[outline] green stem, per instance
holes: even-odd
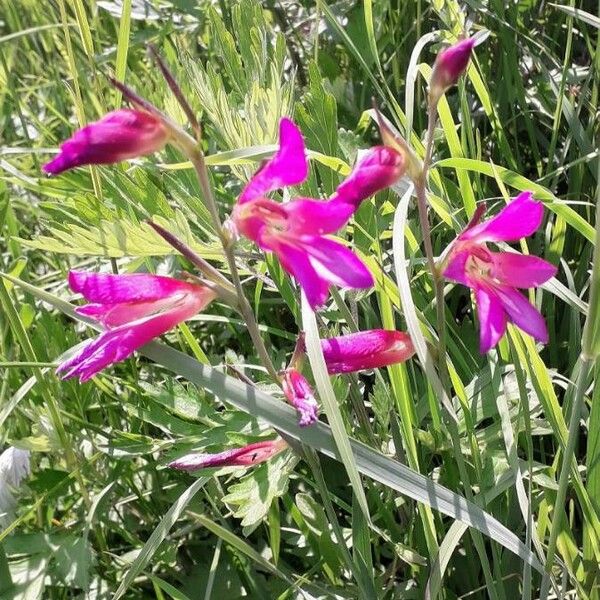
[[[586,385],[594,360],[581,358],[579,374],[575,386],[575,395],[570,419],[567,443],[562,461],[554,509],[554,515],[551,528],[545,567],[548,575],[552,568],[557,547],[557,542],[564,516],[564,505],[568,486],[571,461],[573,460],[579,436],[578,435],[579,425],[584,401]],[[544,577],[539,598],[543,599],[547,597],[549,591],[550,577]]]
[[[0,544],[0,594],[3,594],[7,592],[13,587],[13,583],[6,554],[2,544]]]
[[[446,335],[444,301],[444,280],[435,264],[432,245],[430,225],[427,210],[427,178],[432,159],[434,135],[437,118],[437,103],[430,100],[428,104],[428,124],[426,137],[425,152],[421,175],[415,183],[421,228],[428,266],[432,276],[436,306],[436,315],[438,338],[438,370],[445,389],[450,389],[449,378],[446,361],[446,344],[445,339]]]
[[[449,395],[451,390],[450,381],[446,361],[446,344],[445,339],[446,333],[444,303],[444,280],[435,264],[428,213],[427,188],[427,178],[432,158],[435,127],[437,120],[437,100],[430,99],[428,103],[428,123],[425,146],[425,155],[421,172],[414,182],[417,199],[419,216],[427,262],[431,274],[436,304],[436,315],[438,338],[438,370],[442,386]],[[462,451],[459,428],[454,415],[446,409],[445,413],[447,417],[446,421],[452,444],[454,454],[467,499],[473,501],[473,495],[467,466]],[[483,572],[489,593],[492,598],[499,598],[485,550],[483,538],[479,532],[472,532],[472,538],[477,551],[481,559]]]
[[[425,155],[420,175],[414,183],[417,196],[418,208],[420,222],[427,261],[431,273],[437,300],[437,285],[438,275],[434,259],[429,221],[427,209],[428,205],[426,192],[427,186],[427,177],[432,158],[434,134],[437,117],[437,105],[430,102],[428,105],[428,125],[426,137],[426,146]]]
[[[315,483],[320,493],[327,518],[331,526],[344,560],[348,569],[352,572],[361,592],[361,597],[366,598],[373,598],[375,592],[373,584],[369,581],[365,581],[360,572],[347,547],[347,545],[332,502],[329,496],[329,489],[325,480],[318,455],[314,449],[304,446],[305,457],[304,457],[315,477]],[[364,589],[368,586],[369,589]]]
[[[591,370],[595,363],[599,353],[598,344],[600,306],[600,184],[596,194],[595,235],[595,243],[592,264],[592,273],[590,285],[590,293],[588,313],[583,330],[579,372],[575,386],[575,392],[569,425],[569,431],[560,471],[558,488],[556,496],[555,509],[549,538],[546,565],[546,571],[550,573],[554,560],[558,536],[560,532],[563,516],[563,507],[566,496],[569,479],[568,475],[575,457],[575,451],[578,439],[579,423],[583,407],[585,390]],[[541,599],[547,598],[549,590],[549,577],[545,577],[543,581],[540,595]],[[600,161],[597,168],[600,176]]]
[[[279,384],[279,377],[263,341],[252,309],[244,293],[239,274],[231,241],[225,234],[219,214],[217,206],[208,177],[208,172],[202,151],[198,147],[189,148],[187,153],[193,165],[208,209],[224,250],[238,299],[239,310],[246,323],[250,335],[258,353],[260,359],[272,379]]]

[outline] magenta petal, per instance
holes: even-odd
[[[475,42],[474,38],[467,38],[457,43],[442,51],[437,57],[434,66],[431,82],[431,86],[443,90],[455,84],[466,69],[468,65]]]
[[[506,331],[507,319],[501,300],[495,294],[493,290],[478,286],[474,290],[478,316],[480,325],[480,351],[483,355],[496,345]]]
[[[372,287],[374,283],[373,276],[364,263],[359,259],[357,255],[344,245],[328,238],[312,236],[305,236],[302,240],[302,244],[309,256],[310,263],[321,277],[331,283],[340,287],[354,288],[359,289]]]
[[[215,295],[208,289],[205,296],[200,294],[171,296],[159,300],[142,302],[129,302],[110,304],[89,304],[75,309],[77,313],[90,317],[101,323],[107,328],[115,328],[159,313],[163,314],[180,308],[185,305],[196,311],[204,308],[206,298],[206,304]]]
[[[57,368],[57,373],[64,373],[64,379],[76,376],[83,382],[89,379],[107,366],[124,360],[140,347],[173,328],[179,323],[193,316],[202,306],[202,300],[196,297],[192,297],[164,314],[158,314],[136,321],[129,325],[125,324],[113,329],[108,329],[95,338],[91,340],[76,354]]]
[[[299,198],[280,206],[288,214],[288,221],[289,231],[295,235],[319,235],[336,232],[347,223],[355,210],[353,206],[344,202],[335,199],[327,201],[321,201],[305,198]]]
[[[104,316],[112,309],[118,305],[114,304],[88,304],[83,306],[74,308],[76,313],[82,315],[92,318],[100,322]]]
[[[122,329],[107,330],[88,342],[80,351],[67,361],[63,363],[56,369],[56,373],[64,373],[63,378],[79,377],[80,382],[85,382],[106,367],[129,357],[138,347],[151,340],[153,338],[144,339],[140,332],[132,328],[127,327]]]
[[[262,240],[266,249],[270,249],[276,253],[285,269],[296,278],[306,295],[308,301],[313,309],[323,305],[327,298],[330,284],[353,288],[367,288],[373,286],[373,276],[367,268],[353,252],[341,244],[327,238],[316,236],[305,236],[296,239],[282,240],[282,234],[277,236],[267,236]]]
[[[533,234],[540,226],[543,215],[543,204],[533,199],[531,192],[523,192],[507,205],[494,217],[465,231],[459,236],[458,240],[469,240],[475,243],[486,242],[496,242],[500,241],[513,242]]]
[[[282,118],[280,122],[279,139],[279,150],[252,178],[246,186],[239,198],[239,203],[244,203],[262,196],[276,189],[286,186],[302,183],[308,175],[308,162],[302,135],[298,127],[289,118]]]
[[[318,406],[313,391],[303,375],[293,368],[284,371],[282,379],[282,388],[287,399],[299,414],[299,426],[303,427],[314,424],[318,419]]]
[[[378,368],[405,361],[413,355],[415,351],[411,339],[405,332],[378,329],[359,332],[327,339],[321,340],[321,345],[329,374],[353,372],[366,369]]]
[[[272,248],[279,258],[285,270],[289,273],[296,279],[303,290],[311,307],[315,309],[325,304],[329,291],[329,282],[321,277],[312,265],[304,248],[300,248],[287,243],[277,241],[276,246]]]
[[[554,276],[558,269],[552,264],[542,259],[535,256],[525,255],[514,253],[502,252],[500,253],[491,253],[493,264],[492,276],[501,283],[510,287],[527,288],[539,286]]]
[[[531,304],[527,298],[520,292],[510,287],[498,286],[495,289],[510,320],[521,329],[543,343],[548,343],[548,331],[544,320],[542,316],[535,306]]]
[[[471,250],[467,249],[456,252],[450,252],[450,257],[442,274],[448,279],[455,281],[469,287],[470,284],[466,274],[466,262],[471,254]]]
[[[69,285],[74,292],[81,293],[88,301],[101,304],[112,304],[122,302],[154,301],[178,293],[189,293],[197,291],[200,287],[173,278],[141,273],[117,275],[113,274],[75,271],[70,271],[68,277]]]

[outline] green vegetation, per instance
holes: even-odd
[[[31,452],[31,474],[17,492],[17,509],[0,523],[0,600],[43,598],[176,598],[380,598],[562,598],[600,600],[600,397],[594,382],[598,376],[600,260],[591,274],[598,200],[598,97],[600,89],[600,22],[593,2],[569,3],[431,0],[296,1],[220,0],[0,0],[0,450],[11,445]],[[194,269],[146,224],[149,217],[179,237],[229,278],[231,272],[190,162],[174,148],[118,165],[80,168],[46,179],[40,168],[75,130],[124,104],[107,76],[122,80],[182,125],[186,117],[146,50],[152,42],[174,73],[202,126],[202,142],[221,219],[227,219],[245,182],[275,150],[279,118],[290,114],[303,132],[311,158],[311,177],[293,193],[323,199],[332,194],[362,149],[380,143],[371,98],[423,159],[427,125],[426,84],[437,52],[463,34],[484,36],[465,77],[441,99],[430,178],[433,253],[440,256],[484,200],[492,214],[520,191],[530,189],[545,206],[543,227],[518,248],[556,264],[558,276],[529,294],[546,319],[551,340],[544,347],[514,327],[487,356],[478,353],[478,321],[467,287],[445,284],[446,368],[425,367],[419,358],[380,370],[328,378],[319,351],[319,338],[379,327],[416,333],[427,357],[439,359],[435,292],[425,259],[417,209],[402,183],[361,204],[346,235],[376,277],[374,290],[333,290],[329,304],[314,317],[277,260],[243,238],[235,247],[242,283],[276,370],[287,366],[300,330],[305,330],[314,386],[322,407],[321,425],[303,428],[266,371],[241,315],[220,300],[127,360],[107,369],[85,384],[58,379],[53,370],[69,350],[93,334],[72,310],[79,303],[65,283],[69,269],[171,274]],[[215,452],[273,437],[274,429],[284,434],[292,448],[255,467],[182,473],[165,466],[187,451]]]

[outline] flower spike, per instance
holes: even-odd
[[[543,215],[543,204],[533,199],[531,192],[523,192],[492,218],[481,223],[473,219],[452,245],[443,269],[443,276],[473,289],[480,323],[480,352],[484,354],[496,345],[504,334],[509,321],[544,344],[548,341],[548,332],[542,315],[517,288],[527,288],[540,286],[556,274],[557,270],[555,266],[538,257],[509,252],[492,252],[487,247],[486,242],[514,242],[535,232],[540,226]]]

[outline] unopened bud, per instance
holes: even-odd
[[[352,205],[357,209],[361,202],[379,191],[391,186],[402,177],[405,171],[405,165],[404,154],[388,146],[377,146],[367,150],[357,162],[351,173],[337,188],[335,199]]]
[[[464,73],[468,65],[475,42],[475,38],[466,38],[444,50],[437,56],[430,81],[429,88],[430,97],[435,103],[439,98],[447,89],[456,84],[461,75]]]

